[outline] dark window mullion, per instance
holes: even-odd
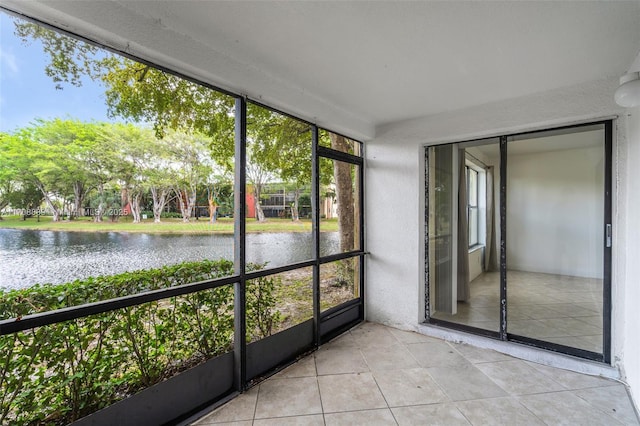
[[[234,267],[236,273],[239,277],[239,281],[235,283],[234,292],[234,369],[234,384],[237,391],[244,391],[246,387],[246,275],[246,196],[246,131],[247,103],[243,97],[237,97],[235,103],[235,163],[234,202]]]
[[[318,126],[312,125],[312,198],[312,216],[313,250],[313,258],[314,262],[313,271],[313,309],[314,331],[314,344],[316,347],[320,345],[321,336],[320,327],[320,264],[319,262],[320,256],[320,172],[319,167],[320,159],[318,155],[319,135]]]
[[[604,222],[603,227],[605,228],[603,260],[604,261],[603,276],[603,352],[604,362],[611,364],[611,313],[612,309],[611,290],[611,274],[612,252],[612,244],[607,244],[607,226],[612,226],[612,155],[613,125],[612,121],[605,121],[605,139],[604,143],[605,155],[605,165],[604,178],[605,182],[604,195]],[[613,238],[612,229],[609,237]]]
[[[507,334],[507,254],[506,250],[507,224],[506,220],[507,210],[507,137],[503,135],[500,139],[500,300],[500,327],[499,329],[500,339],[506,341],[508,337]]]

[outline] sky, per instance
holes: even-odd
[[[107,118],[104,91],[104,87],[87,79],[80,88],[65,84],[63,90],[56,90],[54,81],[43,72],[48,61],[39,42],[31,42],[27,47],[14,33],[13,18],[0,11],[0,132],[12,132],[19,128],[27,126],[36,119],[70,118],[85,121],[114,121]]]

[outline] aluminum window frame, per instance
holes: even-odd
[[[244,95],[226,90],[118,49],[106,46],[99,42],[14,11],[4,6],[0,6],[1,11],[121,56],[234,98],[235,102],[235,130],[234,207],[234,274],[226,277],[140,293],[113,299],[79,305],[56,310],[0,320],[0,336],[116,310],[233,284],[234,288],[234,386],[237,392],[245,391],[250,383],[247,379],[246,308],[246,285],[249,280],[306,267],[313,267],[313,298],[314,348],[350,327],[364,320],[365,274],[364,172],[364,144],[358,139],[343,135],[291,114],[277,109]],[[312,131],[312,213],[313,259],[306,261],[250,272],[246,272],[246,200],[247,101],[309,125]],[[358,180],[360,189],[357,201],[360,207],[359,225],[360,229],[359,247],[353,251],[320,257],[319,235],[320,229],[319,162],[320,156],[360,166]],[[359,256],[360,266],[359,296],[324,312],[320,312],[319,269],[322,264]],[[320,130],[344,136],[358,145],[359,156],[319,146],[318,139]],[[343,319],[335,320],[345,313],[350,314]]]

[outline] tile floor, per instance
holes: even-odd
[[[508,329],[510,333],[601,353],[602,349],[602,279],[597,279],[548,274],[516,271],[507,271],[508,293],[507,299],[508,313]],[[436,318],[498,332],[500,307],[499,294],[499,272],[484,273],[470,283],[471,295],[469,302],[459,302],[457,306],[458,312],[454,315],[440,312],[435,314]]]
[[[302,359],[196,422],[197,426],[226,424],[233,425],[492,425],[640,425],[624,386],[618,382],[527,362],[493,351],[462,344],[456,344],[371,323],[363,323],[320,348],[317,352]]]

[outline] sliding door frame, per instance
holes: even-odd
[[[612,301],[611,295],[612,285],[611,277],[612,269],[612,170],[613,118],[586,123],[507,134],[498,136],[500,148],[500,225],[500,239],[498,243],[500,247],[500,310],[498,331],[489,330],[437,318],[431,317],[431,307],[429,257],[429,146],[425,146],[425,305],[425,323],[431,324],[500,340],[519,343],[538,348],[609,364],[611,363],[611,323]],[[508,317],[507,294],[508,290],[507,269],[507,189],[508,185],[507,174],[508,163],[507,159],[508,141],[510,137],[533,135],[544,132],[566,131],[595,125],[604,125],[604,186],[603,190],[604,206],[603,239],[602,237],[603,251],[602,325],[603,340],[601,353],[527,337],[508,332]],[[490,139],[490,138],[466,140],[451,143],[471,142]]]

